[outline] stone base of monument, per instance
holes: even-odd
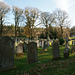
[[[24,53],[16,53],[16,57],[19,57],[24,56]]]
[[[64,52],[64,58],[68,58],[69,56],[69,48],[66,48]]]

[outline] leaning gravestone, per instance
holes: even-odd
[[[69,49],[68,42],[69,38],[68,40],[68,35],[66,33],[66,39],[65,37],[66,43],[66,44],[64,52],[64,58],[68,58],[69,56]]]
[[[2,37],[4,38],[0,39],[0,71],[9,69],[14,67],[14,45],[15,41],[14,41],[9,37],[5,36],[7,37]]]
[[[59,45],[58,42],[53,42],[52,47],[52,49],[53,59],[59,59],[60,57]]]
[[[16,57],[24,56],[23,55],[23,50],[24,46],[23,43],[19,43],[16,47]]]
[[[33,42],[30,42],[27,46],[27,57],[29,65],[30,63],[34,63],[38,61],[37,52],[37,43]]]

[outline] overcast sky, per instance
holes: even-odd
[[[75,26],[75,0],[0,0],[0,1],[4,1],[5,2],[12,7],[13,6],[18,6],[20,8],[24,9],[26,7],[35,7],[44,12],[44,11],[52,13],[55,9],[60,8],[64,10],[68,13],[71,20],[71,27],[74,26]],[[12,17],[10,17],[11,22],[12,21]]]

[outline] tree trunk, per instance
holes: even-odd
[[[0,31],[0,36],[2,36],[3,30],[3,23],[2,18],[1,16],[1,20]]]
[[[61,25],[61,38],[63,38],[63,29]]]

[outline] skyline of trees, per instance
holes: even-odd
[[[29,36],[27,37],[34,37],[34,30],[38,25],[39,29],[42,25],[43,28],[46,28],[46,30],[45,30],[47,34],[47,38],[50,34],[49,30],[50,28],[50,26],[54,26],[54,25],[58,27],[59,25],[60,28],[61,38],[63,38],[63,27],[68,27],[70,23],[69,17],[67,13],[65,13],[67,12],[60,9],[53,11],[52,13],[48,12],[43,12],[38,9],[34,7],[33,8],[31,7],[27,7],[24,9],[22,9],[16,6],[12,6],[12,7],[11,11],[12,10],[11,14],[13,14],[14,18],[15,33],[15,37],[16,37],[18,32],[20,37],[20,27],[24,27],[26,31],[27,30],[29,33],[28,34]],[[6,16],[6,13],[8,13],[10,9],[11,8],[4,3],[5,2],[2,3],[0,2],[3,6],[4,7],[6,8],[4,9],[8,9],[4,11],[6,12],[2,15],[5,16]],[[1,23],[0,26],[1,33],[3,29],[1,26],[3,26],[3,22],[1,22],[1,17],[1,10],[5,8],[1,8],[0,13],[0,21]],[[2,35],[3,34],[0,35],[1,37]],[[6,19],[2,19],[3,20],[4,20]],[[37,22],[38,20],[38,24]]]

